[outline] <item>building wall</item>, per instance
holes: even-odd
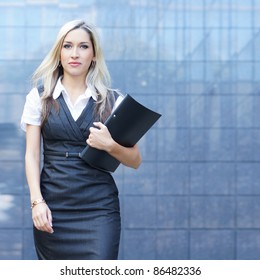
[[[260,259],[260,130],[260,85],[259,81],[260,67],[260,0],[77,0],[34,0],[8,1],[0,0],[0,108],[0,259],[35,259],[31,226],[31,213],[28,188],[24,172],[25,134],[20,130],[19,123],[26,95],[30,88],[30,76],[51,46],[61,25],[67,21],[77,18],[84,18],[98,27],[105,55],[115,88],[119,88],[122,92],[132,94],[135,98],[149,107],[164,115],[140,142],[140,147],[143,157],[143,163],[137,171],[121,166],[114,175],[120,191],[122,218],[122,234],[119,259]]]

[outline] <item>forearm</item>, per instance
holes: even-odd
[[[31,203],[36,202],[37,203],[32,206],[32,217],[35,227],[39,230],[45,231],[46,232],[53,233],[52,224],[52,217],[51,212],[47,204],[41,202],[45,202],[40,199],[40,203],[35,201],[42,198],[40,187],[40,170],[41,148],[40,150],[41,145],[40,132],[41,134],[40,126],[26,125],[26,142],[25,165],[25,170],[28,184],[30,192]]]
[[[140,166],[142,159],[137,145],[136,145],[133,147],[126,147],[122,146],[116,142],[114,140],[113,142],[109,147],[107,151],[110,155],[114,157],[118,160],[123,164],[129,167],[135,168],[136,169]]]
[[[33,201],[42,197],[41,191],[40,188],[40,159],[38,155],[31,154],[27,152],[25,156],[25,168],[28,186],[29,186],[31,201]]]
[[[39,158],[33,154],[26,153],[25,159],[26,165],[26,174],[31,196],[31,204],[42,197],[40,189],[40,158]],[[52,217],[51,212],[47,204],[46,205],[44,200],[39,203],[38,201],[32,208],[32,217],[35,227],[40,230],[50,233],[54,233],[52,226]]]

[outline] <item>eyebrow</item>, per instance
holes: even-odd
[[[84,42],[80,42],[79,44],[90,44],[90,42],[86,41],[82,41]],[[73,44],[73,42],[69,41],[64,41],[64,43],[68,43]]]

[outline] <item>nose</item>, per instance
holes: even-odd
[[[72,48],[71,57],[73,58],[77,58],[79,56],[78,52],[78,48],[77,47],[73,47],[75,48]]]

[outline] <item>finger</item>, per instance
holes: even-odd
[[[51,211],[47,207],[45,214],[41,216],[42,220],[42,230],[50,233],[53,233],[53,229],[51,223],[52,225],[52,220]]]
[[[48,222],[47,217],[43,218],[42,218],[40,222],[40,227],[39,227],[41,231],[43,231],[47,232],[52,233],[53,231],[52,227],[50,225],[49,220]]]
[[[90,133],[94,133],[92,132],[97,128],[91,127],[89,129]]]
[[[39,230],[40,230],[40,225],[38,221],[38,220],[33,219],[33,223],[36,229]]]
[[[103,123],[99,122],[93,122],[93,125],[101,129],[102,128],[106,127],[105,126]]]
[[[42,219],[38,218],[34,220],[35,227],[39,230],[42,231],[44,231],[44,223]]]
[[[49,221],[46,220],[43,226],[42,225],[42,230],[49,233],[53,233],[54,232],[52,227],[50,225]]]
[[[40,219],[38,213],[33,213],[32,217],[34,226],[39,230],[41,230],[40,227],[41,229],[41,224]]]
[[[33,219],[35,227],[39,230],[44,231],[51,233],[53,233],[53,230],[51,226],[47,214],[48,216],[48,212],[37,212],[35,213],[34,214]]]
[[[90,130],[90,136],[92,135],[96,135],[95,134],[100,132],[101,128],[97,127],[90,127],[89,132]]]
[[[52,220],[52,215],[50,210],[48,208],[47,217],[48,221],[51,228],[53,227]]]

